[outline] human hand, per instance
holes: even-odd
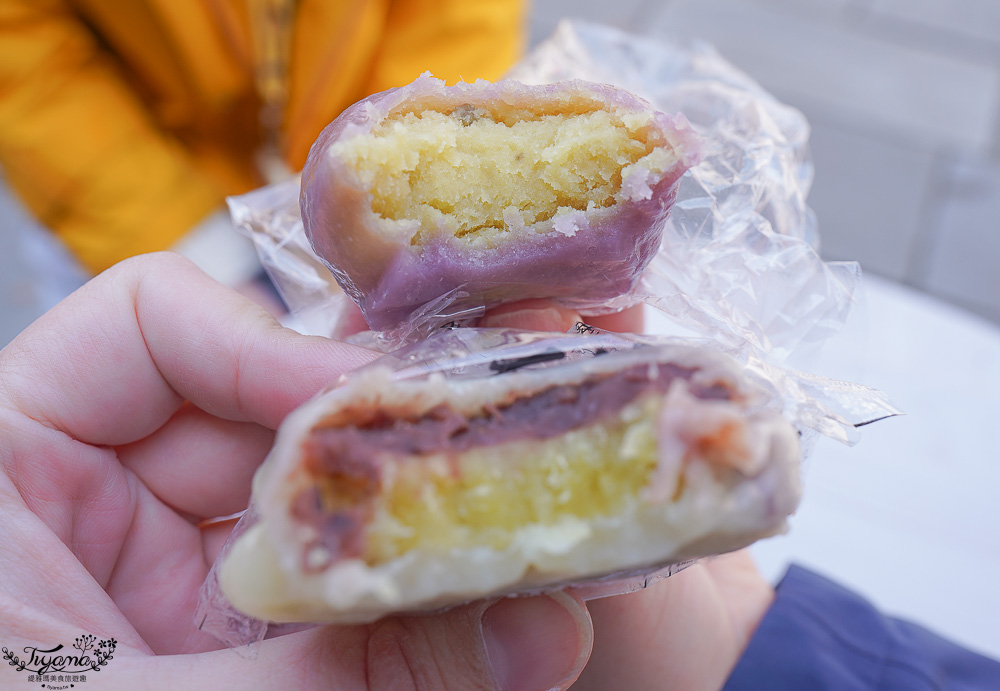
[[[687,691],[714,691],[723,687],[774,597],[774,589],[760,574],[748,550],[741,550],[735,553],[703,559],[664,580],[635,593],[593,600],[587,603],[594,627],[593,652],[573,691],[619,688],[640,691],[647,689],[683,689]]]
[[[61,643],[67,656],[82,633],[116,641],[115,658],[99,669],[103,688],[132,687],[138,682],[161,688],[291,688],[325,686],[344,688],[566,688],[577,676],[590,650],[590,621],[583,603],[569,593],[471,604],[434,616],[391,617],[368,626],[320,627],[260,642],[253,660],[224,649],[194,627],[194,614],[200,587],[226,534],[218,528],[201,529],[202,520],[238,511],[247,505],[252,474],[272,444],[273,430],[286,414],[340,374],[372,359],[375,353],[326,339],[305,337],[283,329],[259,307],[216,283],[177,255],[161,254],[130,259],[96,278],[30,327],[0,354],[0,507],[6,525],[0,541],[0,643],[24,659]],[[20,673],[6,666],[3,686]]]
[[[680,689],[719,686],[770,598],[769,587],[738,563],[719,560],[701,563],[642,593],[592,602],[595,629],[585,606],[571,593],[476,603],[433,616],[391,617],[369,626],[316,628],[259,643],[253,660],[222,649],[193,626],[198,591],[226,532],[199,528],[202,519],[240,510],[248,501],[250,477],[271,444],[274,428],[286,413],[343,372],[370,360],[375,354],[328,340],[304,337],[284,330],[260,310],[171,254],[133,259],[100,276],[31,327],[0,354],[0,511],[8,521],[0,556],[6,578],[0,587],[1,643],[15,651],[66,646],[83,632],[116,639],[115,658],[101,677],[110,689],[144,680],[163,687],[240,686],[287,688],[334,685],[349,688],[566,688],[581,672],[596,634],[598,644],[579,684],[580,688],[660,688],[678,678]],[[579,317],[564,311],[522,306],[500,312],[494,325],[563,329]],[[594,321],[608,328],[634,328],[635,314]]]

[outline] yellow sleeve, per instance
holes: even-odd
[[[88,269],[97,272],[131,255],[169,247],[222,202],[223,194],[193,163],[178,143],[160,132],[146,110],[87,27],[62,0],[6,0],[0,4],[0,163],[8,182],[42,223],[53,230]]]
[[[369,93],[407,84],[426,70],[452,84],[458,80],[471,81],[481,77],[494,82],[521,57],[526,43],[528,0],[394,0],[390,5],[384,36],[373,69]]]

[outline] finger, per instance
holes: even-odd
[[[204,558],[205,564],[214,564],[237,524],[243,513],[236,514],[202,522],[198,526],[201,532]]]
[[[643,306],[637,305],[616,313],[601,315],[582,316],[575,310],[563,307],[549,300],[531,299],[505,305],[489,311],[479,320],[478,327],[506,327],[541,331],[564,332],[571,329],[581,321],[605,330],[621,333],[642,333],[644,327]]]
[[[128,259],[88,283],[26,330],[0,356],[3,393],[23,412],[90,444],[122,445],[146,436],[169,419],[185,398],[210,413],[227,419],[256,422],[273,429],[290,410],[347,371],[375,357],[367,350],[316,337],[305,337],[279,326],[263,309],[212,280],[185,259],[167,252]]]
[[[634,593],[591,601],[588,605],[595,626],[595,641],[592,656],[578,683],[578,689],[585,691],[592,689],[625,688],[641,691],[665,688],[692,689],[721,688],[725,676],[719,677],[714,668],[730,655],[732,642],[725,634],[725,627],[720,625],[724,612],[703,572],[703,567],[696,564],[662,582]],[[698,612],[688,603],[697,603]]]
[[[201,589],[208,572],[201,531],[170,508],[151,496],[146,488],[136,482],[137,502],[120,548],[114,569],[104,586],[107,593],[146,643],[156,654],[175,654],[210,650],[219,646],[216,641],[196,628],[195,619]]]
[[[563,591],[545,597],[502,599],[486,610],[482,619],[482,630],[493,675],[498,687],[504,691],[522,689],[566,689],[575,682],[589,657],[592,647],[592,625],[587,609],[575,595]],[[565,609],[560,612],[557,606]]]
[[[584,316],[584,321],[589,324],[598,328],[618,333],[629,333],[642,334],[644,329],[644,314],[642,305],[636,305],[620,312],[604,315]]]
[[[134,646],[148,649],[128,621],[111,603],[106,593],[64,542],[45,526],[41,518],[31,511],[22,503],[19,490],[0,472],[0,506],[4,520],[3,532],[0,536],[0,568],[4,576],[0,584],[0,624],[5,636],[4,644],[13,647],[18,638],[53,644],[44,633],[58,620],[66,622],[79,636],[81,631],[102,633],[116,636]]]
[[[721,688],[744,648],[754,627],[769,605],[772,591],[750,562],[752,573],[718,581],[709,565],[713,561],[708,558],[654,585],[634,593],[591,601],[587,604],[594,622],[595,640],[592,656],[574,690],[625,688],[638,690],[670,688],[689,689],[710,689]],[[723,562],[719,568],[746,569],[746,563]]]
[[[764,615],[773,602],[775,595],[774,587],[763,577],[749,549],[745,548],[734,552],[717,556],[703,560],[706,569],[709,573],[723,602],[727,606],[729,619],[732,623],[741,649],[746,647]]]
[[[340,304],[337,320],[336,333],[336,338],[347,338],[347,337],[369,329],[368,325],[363,314],[357,304],[343,295],[343,300]]]
[[[182,406],[167,423],[150,435],[136,442],[116,449],[120,462],[134,473],[161,501],[182,513],[200,519],[227,515],[244,509],[248,505],[252,477],[273,443],[274,432],[262,426],[252,423],[223,420],[188,404]]]
[[[568,688],[576,679],[590,651],[590,621],[583,603],[567,593],[475,603],[432,616],[391,617],[367,626],[324,627],[270,639],[255,645],[256,657],[248,659],[228,650],[189,656],[147,659],[145,664],[167,688],[183,688],[193,677],[206,686],[274,689],[323,687],[353,689],[494,689],[528,691]]]
[[[23,525],[20,530],[10,523],[4,527],[12,537],[40,542],[53,536],[65,544],[100,584],[104,584],[109,575],[130,521],[136,499],[134,482],[119,464],[113,450],[84,444],[21,413],[0,408],[0,481],[9,480],[15,489],[12,504],[0,496],[0,514],[7,518],[23,504],[42,524],[29,532]],[[40,546],[39,555],[47,551]],[[46,529],[52,533],[41,534]]]

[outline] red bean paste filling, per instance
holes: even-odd
[[[671,363],[657,363],[652,378],[649,364],[640,364],[606,375],[600,375],[576,384],[558,385],[468,418],[444,403],[413,419],[394,418],[381,411],[369,411],[369,418],[363,424],[323,428],[322,423],[312,430],[303,447],[307,469],[317,478],[317,485],[301,491],[291,507],[292,518],[315,527],[320,537],[306,548],[307,554],[316,547],[326,548],[326,559],[304,562],[302,567],[311,572],[326,568],[334,558],[359,557],[364,551],[363,528],[371,516],[373,501],[380,489],[379,457],[383,454],[420,455],[445,452],[460,453],[474,448],[527,439],[544,440],[612,417],[631,402],[648,393],[665,393],[675,379],[690,381],[697,368],[687,368]],[[690,393],[702,400],[731,400],[735,393],[724,381],[691,384]]]

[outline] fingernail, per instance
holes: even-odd
[[[576,679],[589,655],[592,641],[589,617],[585,608],[567,594],[560,592],[552,595],[503,599],[489,607],[483,615],[482,626],[486,650],[499,688],[505,691],[544,691],[562,687]]]

